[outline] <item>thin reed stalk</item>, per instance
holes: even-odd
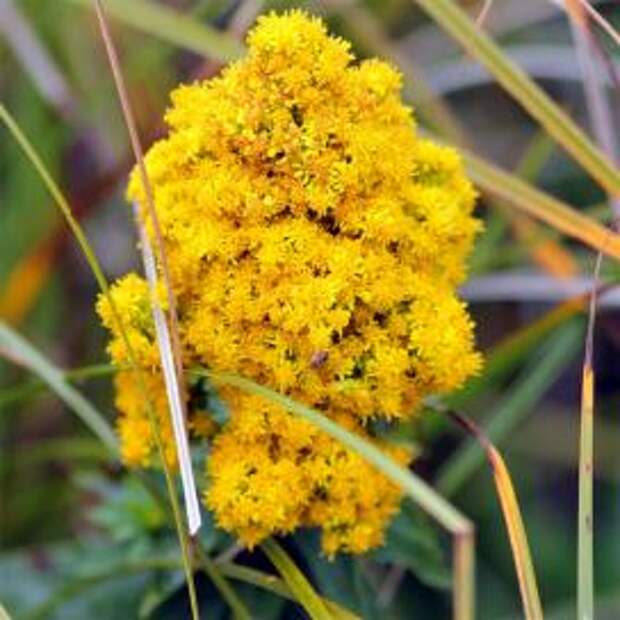
[[[277,392],[248,379],[234,374],[211,372],[202,368],[196,368],[189,371],[191,375],[208,377],[216,384],[223,384],[232,386],[266,399],[281,406],[285,409],[316,426],[375,466],[387,477],[403,489],[404,493],[429,514],[448,531],[452,534],[454,542],[454,569],[453,616],[455,620],[471,620],[474,616],[475,589],[474,584],[474,528],[471,522],[423,480],[410,471],[399,465],[374,445],[346,429],[319,412]]]
[[[160,301],[157,289],[158,281],[156,260],[146,229],[146,225],[139,208],[135,208],[135,218],[139,236],[141,253],[151,296],[152,311],[174,433],[184,493],[190,536],[195,535],[202,524],[197,491],[192,468],[186,422],[185,400],[183,396],[183,369],[176,303],[170,280],[170,271],[162,234],[155,206],[153,192],[144,161],[144,156],[117,53],[107,23],[100,0],[93,0],[102,37],[110,65],[139,174],[146,200],[147,210],[154,233],[157,256],[168,305],[168,315],[167,320]]]

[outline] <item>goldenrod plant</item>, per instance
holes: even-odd
[[[609,212],[620,186],[614,151],[618,8],[611,3],[470,0],[308,1],[192,0],[1,0],[0,10],[0,105],[0,171],[0,540],[0,618],[127,619],[211,618],[243,620],[452,618],[466,620],[617,617],[618,605],[617,519],[615,321],[620,239]],[[585,344],[580,435],[578,386]]]
[[[175,89],[166,118],[170,134],[153,146],[145,158],[170,263],[172,286],[178,301],[185,367],[199,366],[243,375],[321,410],[347,428],[378,444],[402,465],[412,458],[407,450],[373,439],[367,427],[378,420],[398,420],[416,415],[424,396],[454,389],[481,366],[473,347],[472,322],[455,292],[465,273],[465,260],[480,224],[471,215],[476,195],[455,150],[417,137],[412,111],[400,101],[401,76],[387,63],[372,59],[356,64],[347,42],[328,35],[323,22],[299,11],[262,17],[248,36],[248,56],[224,69],[220,77]],[[270,535],[288,533],[300,526],[322,527],[324,551],[330,555],[339,550],[362,553],[380,544],[389,518],[396,512],[401,496],[397,488],[352,451],[274,405],[226,386],[219,392],[230,410],[230,420],[218,427],[207,404],[196,398],[204,384],[196,381],[189,394],[192,433],[213,444],[207,462],[209,487],[204,500],[222,526],[251,547]],[[115,284],[111,295],[129,323],[141,366],[151,369],[150,390],[157,398],[171,463],[175,453],[145,280],[132,273]],[[124,461],[131,466],[148,464],[153,448],[148,419],[131,370],[116,377],[119,430]],[[98,310],[114,337],[109,347],[114,364],[127,365],[126,349],[113,324],[107,299],[102,296]],[[146,197],[134,172],[127,198],[143,206]]]

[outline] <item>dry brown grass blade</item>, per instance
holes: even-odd
[[[46,282],[53,262],[54,254],[54,243],[44,242],[17,264],[10,274],[6,284],[0,295],[0,319],[4,320],[13,325],[18,324],[32,307],[32,303]]]
[[[586,14],[604,30],[616,44],[620,46],[620,35],[610,22],[602,16],[600,12],[595,8],[591,4],[588,0],[570,0],[565,4],[579,5],[580,13]]]
[[[455,422],[478,440],[486,452],[488,460],[492,470],[497,493],[501,506],[510,542],[522,600],[524,617],[528,620],[542,620],[543,614],[536,578],[528,542],[518,502],[509,472],[501,455],[479,427],[463,415],[453,412],[447,413]]]
[[[196,485],[194,479],[185,420],[184,402],[180,388],[183,370],[181,363],[179,340],[175,336],[177,332],[175,300],[171,290],[167,260],[154,204],[153,195],[144,163],[143,153],[116,51],[100,0],[93,1],[102,37],[112,72],[145,193],[157,242],[164,284],[168,297],[170,326],[167,321],[160,302],[157,289],[158,281],[156,264],[146,229],[146,224],[137,212],[136,222],[141,242],[140,246],[150,292],[153,318],[172,422],[184,493],[187,518],[191,535],[196,533],[202,523]],[[177,497],[169,467],[164,458],[162,464],[165,470],[167,486],[182,551],[183,564],[190,602],[192,618],[198,620],[200,616],[192,566],[192,560],[189,541],[180,517]]]
[[[478,28],[481,28],[484,24],[493,5],[494,0],[485,0],[484,4],[475,20],[475,23]]]
[[[183,369],[175,298],[171,286],[170,273],[163,238],[156,211],[153,193],[144,161],[144,156],[130,102],[114,44],[111,37],[100,0],[93,0],[103,40],[110,64],[141,180],[146,197],[147,211],[154,231],[157,260],[152,250],[146,228],[146,222],[139,209],[136,209],[136,222],[140,237],[143,260],[151,294],[152,308],[161,360],[170,409],[184,493],[190,535],[195,535],[201,524],[201,517],[197,491],[192,468],[186,424]],[[160,269],[168,304],[168,321],[161,306],[157,291],[157,262]]]

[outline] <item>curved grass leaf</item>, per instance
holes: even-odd
[[[49,362],[31,345],[15,331],[0,320],[0,354],[4,353],[31,371],[36,375],[69,406],[84,423],[114,455],[118,453],[118,443],[115,433],[103,415],[99,412],[76,390],[65,379],[62,371]]]
[[[520,509],[512,481],[504,460],[499,452],[484,433],[470,420],[459,414],[448,411],[448,415],[477,440],[484,449],[493,473],[497,495],[500,503],[510,542],[522,600],[524,617],[528,620],[543,620],[543,614],[535,572]]]

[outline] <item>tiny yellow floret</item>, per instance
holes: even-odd
[[[426,396],[455,389],[480,368],[481,360],[473,345],[473,323],[456,294],[479,223],[472,216],[476,193],[465,176],[458,152],[418,137],[411,109],[400,102],[401,76],[393,67],[379,60],[356,61],[346,41],[329,36],[322,22],[299,11],[261,17],[248,37],[248,55],[224,69],[219,77],[175,89],[166,119],[170,134],[150,148],[146,161],[170,266],[171,282],[178,304],[184,364],[240,374],[317,409],[374,444],[405,466],[413,458],[407,450],[384,443],[373,430],[376,421],[396,421],[414,416]],[[210,419],[209,391],[202,382],[191,382],[188,392],[189,427],[196,439],[208,442],[207,483],[203,498],[220,525],[251,547],[270,535],[292,532],[300,526],[321,527],[325,553],[361,553],[382,543],[386,524],[398,508],[402,492],[371,465],[321,431],[263,399],[226,386],[217,392],[229,411],[224,424]],[[127,324],[139,363],[146,369],[162,426],[168,461],[175,463],[173,438],[168,420],[146,282],[130,274],[113,287],[112,295]],[[123,459],[130,465],[142,466],[152,462],[154,445],[145,408],[131,371],[123,371],[116,381]],[[113,337],[108,349],[115,363],[127,363],[127,352],[104,299],[98,309]],[[138,173],[132,174],[127,197],[144,208],[145,197]]]

